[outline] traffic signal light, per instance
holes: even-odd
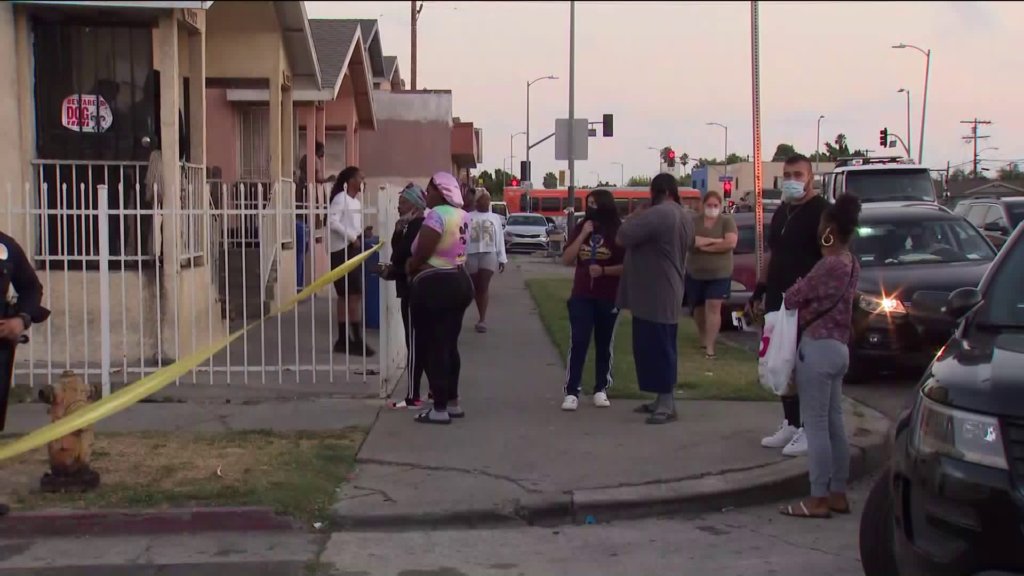
[[[603,114],[603,137],[613,137],[613,114]]]
[[[879,143],[882,148],[888,147],[889,134],[887,128],[883,128],[879,133]]]
[[[730,198],[732,191],[732,181],[723,182],[723,194],[725,198]]]
[[[519,181],[517,178],[514,177],[511,179],[510,186],[514,188],[519,186]]]
[[[667,167],[671,168],[675,166],[676,160],[676,153],[673,149],[669,147],[670,148],[666,148],[665,157],[665,162]]]

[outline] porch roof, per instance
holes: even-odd
[[[383,60],[384,61],[385,73],[384,77],[388,82],[393,83],[396,81],[396,74],[400,83],[401,77],[397,56],[385,56]]]
[[[291,64],[294,81],[298,85],[314,86],[317,90],[323,87],[322,74],[314,45],[310,24],[303,2],[273,2],[280,23],[283,40],[288,58]]]

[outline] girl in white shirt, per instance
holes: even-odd
[[[486,321],[489,293],[489,285],[494,272],[503,272],[507,261],[502,224],[500,216],[490,211],[491,195],[485,190],[479,192],[475,199],[475,211],[469,213],[470,228],[466,267],[473,281],[479,320],[475,328],[479,334],[487,331]]]
[[[350,166],[341,171],[332,188],[328,211],[329,245],[331,268],[335,269],[362,252],[363,223],[361,203],[357,197],[361,194],[364,178],[358,167]],[[373,356],[376,352],[364,342],[362,324],[363,266],[359,266],[335,282],[334,287],[338,297],[337,318],[339,334],[333,349],[335,353]]]

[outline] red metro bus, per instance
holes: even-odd
[[[527,191],[519,187],[505,187],[504,198],[509,214],[525,212],[535,213],[552,218],[564,218],[568,205],[568,189],[534,189],[529,191],[527,204]],[[642,206],[648,206],[650,199],[650,190],[646,187],[619,187],[610,189],[614,197],[620,216],[624,217]],[[680,187],[679,192],[682,203],[695,211],[699,210],[701,195],[699,189]],[[591,189],[576,189],[575,194],[575,213],[585,212],[585,200]]]

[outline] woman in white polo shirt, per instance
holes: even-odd
[[[490,211],[491,196],[484,189],[475,196],[475,211],[469,213],[470,228],[466,267],[473,281],[475,294],[475,299],[479,315],[479,321],[474,328],[479,333],[487,332],[486,317],[488,305],[490,280],[495,272],[503,272],[507,261],[501,217],[497,214]]]

